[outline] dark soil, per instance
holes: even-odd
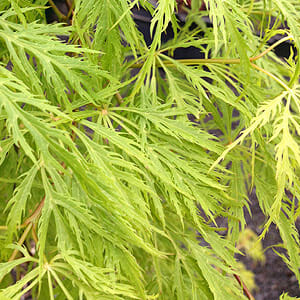
[[[289,294],[289,296],[300,297],[300,289],[296,278],[293,272],[288,268],[280,257],[269,247],[276,244],[282,243],[279,233],[275,225],[273,223],[264,240],[262,241],[264,249],[268,248],[265,252],[266,260],[264,264],[254,263],[249,257],[244,256],[239,259],[244,263],[248,270],[251,270],[255,275],[255,280],[257,287],[257,291],[252,293],[256,300],[274,300],[279,299],[280,295],[284,292]],[[260,234],[262,231],[261,225],[265,222],[265,217],[261,211],[255,194],[253,193],[250,197],[250,206],[252,213],[251,217],[247,211],[245,211],[245,217],[249,228],[253,230],[256,234]],[[299,231],[300,226],[300,222],[298,220],[296,225]]]

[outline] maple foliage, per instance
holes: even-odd
[[[252,295],[243,282],[242,270],[235,254],[249,248],[238,249],[242,234],[248,233],[244,213],[249,207],[248,196],[251,191],[256,192],[260,208],[266,217],[260,237],[251,234],[253,249],[260,249],[257,245],[273,222],[278,227],[283,243],[272,247],[300,281],[299,237],[295,222],[299,216],[300,126],[300,64],[298,55],[300,47],[300,0],[210,0],[186,2],[186,23],[180,28],[177,16],[178,4],[175,0],[161,0],[155,5],[149,1],[87,0],[66,1],[67,15],[60,11],[51,0],[1,0],[0,5],[0,218],[0,299],[18,299],[29,293],[33,299],[67,300],[76,299],[197,299],[202,300],[251,299]],[[150,26],[152,42],[148,48],[132,17],[131,9],[138,6],[146,10],[153,16]],[[200,59],[175,60],[172,54],[179,48],[194,47],[204,56]],[[274,48],[288,42],[290,54],[285,60],[275,56]],[[58,23],[47,24],[45,11],[48,3],[57,15]],[[161,35],[171,27],[175,37],[163,45]],[[202,17],[210,20],[213,26],[207,26]],[[281,299],[292,299],[282,291]],[[225,227],[217,226],[221,218]]]

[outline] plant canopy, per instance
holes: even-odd
[[[253,299],[239,279],[239,268],[236,258],[239,236],[246,226],[244,214],[249,207],[248,195],[254,191],[266,219],[257,242],[264,237],[273,222],[278,227],[282,240],[276,251],[300,281],[299,237],[295,222],[299,215],[300,169],[300,63],[298,54],[300,49],[300,0],[204,0],[206,10],[199,10],[203,5],[202,1],[193,0],[181,28],[177,17],[178,3],[174,0],[159,0],[155,5],[145,0],[81,0],[67,1],[70,5],[67,16],[59,11],[53,1],[39,0],[0,0],[0,191],[0,299],[19,299],[29,291],[33,299],[68,300],[121,299],[200,300]],[[148,47],[132,16],[132,9],[135,5],[146,10],[153,16],[150,27],[152,42]],[[204,58],[175,60],[173,56],[175,49],[196,47]],[[282,43],[290,44],[290,57],[285,59],[279,58],[273,50]],[[45,11],[49,4],[58,15],[59,22],[47,24]],[[171,27],[175,37],[164,44],[161,35]],[[203,17],[209,18],[213,26],[205,24]],[[283,292],[281,299],[293,299]],[[220,218],[225,226],[217,226]],[[269,41],[275,38],[276,42],[270,45]]]

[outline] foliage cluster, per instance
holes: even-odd
[[[274,47],[288,41],[300,50],[300,0],[204,0],[207,10],[199,11],[202,1],[193,1],[184,26],[180,29],[176,17],[176,0],[159,0],[156,6],[145,0],[78,0],[70,1],[69,16],[59,15],[61,22],[48,25],[45,18],[46,0],[0,0],[0,197],[1,299],[18,299],[30,290],[34,299],[194,299],[205,300],[246,299],[250,297],[238,282],[238,264],[234,257],[240,232],[245,228],[244,207],[248,208],[248,193],[255,188],[261,210],[266,215],[262,239],[272,222],[279,228],[283,243],[275,246],[286,249],[278,253],[300,281],[299,239],[295,224],[299,215],[300,157],[300,109],[299,58],[293,50],[288,60],[279,59],[273,52]],[[152,14],[151,31],[154,39],[148,48],[131,15],[131,8],[138,4]],[[176,47],[198,47],[205,55],[205,59],[175,60],[171,56]],[[176,36],[165,44],[161,44],[161,34],[171,25]],[[227,220],[226,229],[216,226],[216,218]],[[210,29],[203,21],[203,16],[208,16],[214,25]],[[269,47],[268,40],[279,35],[281,40]],[[280,299],[291,299],[286,293]],[[191,23],[199,24],[192,30]]]

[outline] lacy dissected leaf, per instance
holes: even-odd
[[[10,22],[5,19],[0,17],[0,38],[5,44],[14,68],[19,77],[23,79],[31,88],[33,92],[41,96],[46,88],[47,96],[54,101],[70,109],[69,97],[74,93],[89,102],[93,102],[96,94],[103,84],[102,77],[106,78],[114,82],[114,79],[96,65],[88,62],[90,61],[81,55],[84,51],[93,55],[100,55],[95,51],[91,51],[63,43],[55,36],[69,36],[71,28],[51,24],[49,28],[36,23],[27,24],[26,29],[21,25]],[[66,52],[73,53],[73,57],[64,55]],[[26,74],[32,74],[29,78]]]
[[[23,216],[26,211],[26,204],[27,200],[31,195],[31,191],[34,180],[38,170],[38,168],[35,164],[27,173],[23,174],[24,178],[21,184],[16,188],[14,197],[10,199],[8,204],[7,209],[9,209],[9,213],[7,218],[8,228],[9,234],[13,234],[20,225],[21,225]]]
[[[76,29],[76,33],[83,42],[90,44],[89,38],[92,38],[91,48],[104,52],[101,62],[104,69],[108,69],[117,75],[120,72],[124,57],[124,43],[121,38],[120,29],[124,35],[125,40],[131,48],[135,56],[137,55],[137,51],[142,51],[143,44],[141,39],[141,35],[138,31],[131,15],[132,14],[130,8],[138,4],[138,1],[96,1],[92,0],[84,1],[78,0],[76,3],[74,15],[74,25]]]
[[[71,1],[11,0],[0,2],[0,233],[1,257],[0,270],[1,286],[0,298],[18,300],[28,294],[34,299],[66,300],[87,299],[160,299],[164,300],[179,299],[211,300],[246,299],[243,287],[236,279],[241,270],[236,258],[240,232],[246,227],[245,208],[251,213],[249,199],[256,200],[267,219],[261,239],[273,221],[278,227],[283,243],[272,247],[299,279],[299,238],[295,221],[299,216],[300,133],[299,116],[299,1],[255,1],[217,0],[193,1],[190,8],[176,0],[142,1],[75,0]],[[135,21],[143,22],[143,16],[134,16],[131,10],[153,16],[151,22],[138,26]],[[286,60],[276,57],[278,46],[286,46],[290,51]],[[147,25],[152,42],[146,47],[143,34],[138,30]],[[48,24],[48,12],[57,14],[58,24]],[[187,59],[176,59],[181,52],[191,56]],[[169,34],[172,38],[166,43],[162,43]],[[284,253],[277,251],[278,246],[284,248]],[[198,10],[204,2],[206,10]],[[47,3],[51,6],[48,11],[44,10]]]

